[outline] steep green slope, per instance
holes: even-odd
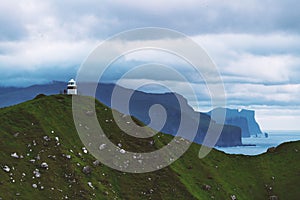
[[[239,199],[267,199],[274,194],[280,199],[297,199],[300,195],[299,185],[300,181],[300,163],[299,158],[300,142],[289,143],[282,145],[271,152],[256,157],[228,155],[215,150],[204,159],[198,159],[198,152],[201,145],[193,144],[187,152],[178,160],[170,166],[152,173],[138,174],[123,173],[109,168],[101,164],[93,163],[96,159],[87,153],[77,134],[72,117],[72,97],[61,95],[42,97],[11,107],[0,109],[0,167],[0,198],[5,199],[230,199],[233,194]],[[111,119],[113,119],[110,109],[97,101],[97,116],[108,137],[116,144],[121,143],[126,150],[147,152],[160,148],[173,138],[169,135],[157,134],[154,138],[136,139],[122,132]],[[84,173],[82,169],[89,165],[92,173]],[[49,167],[40,165],[45,162]]]

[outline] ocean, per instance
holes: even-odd
[[[217,149],[226,153],[231,154],[255,155],[258,155],[266,152],[268,148],[272,147],[276,147],[281,144],[285,142],[296,141],[300,140],[300,131],[266,131],[269,135],[268,139],[264,137],[258,138],[243,138],[242,140],[243,144],[254,144],[257,146],[249,146],[229,147],[218,147],[215,149]]]

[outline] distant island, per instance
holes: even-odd
[[[255,118],[255,111],[251,110],[241,109],[242,110],[237,109],[221,108],[216,108],[212,111],[217,112],[224,112],[226,113],[225,124],[237,126],[241,128],[242,130],[242,137],[246,137],[245,138],[253,136],[257,137],[260,136],[264,136]],[[211,116],[211,111],[207,113]],[[212,118],[214,119],[218,123],[217,119]]]

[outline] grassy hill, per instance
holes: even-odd
[[[30,101],[11,107],[0,109],[0,171],[0,199],[156,199],[234,199],[233,195],[238,199],[250,200],[269,199],[272,195],[280,199],[298,200],[300,196],[299,184],[300,180],[300,142],[286,143],[260,156],[227,155],[214,149],[205,159],[198,159],[198,152],[201,145],[193,144],[187,152],[178,160],[168,167],[155,172],[142,174],[133,174],[116,171],[96,162],[94,157],[87,152],[79,138],[72,120],[72,100],[70,96],[56,95],[54,96],[40,97]],[[152,151],[161,147],[171,140],[173,136],[158,134],[154,138],[136,139],[120,131],[114,122],[105,123],[113,117],[110,109],[97,101],[97,116],[108,136],[115,144],[122,142],[123,149],[130,150]],[[89,166],[91,173],[83,172],[83,168]],[[155,141],[153,145],[150,141]]]

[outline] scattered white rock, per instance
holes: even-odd
[[[123,149],[120,149],[120,153],[125,154],[127,152]]]
[[[87,154],[88,152],[86,148],[84,147],[82,147],[82,149],[83,153]]]
[[[28,160],[32,163],[35,163],[36,160],[34,159]]]
[[[91,182],[88,182],[89,188],[90,186],[93,190],[94,188],[94,187]]]
[[[85,166],[82,171],[84,174],[90,174],[92,172],[92,168],[89,166]]]
[[[122,147],[122,144],[120,143],[117,144],[119,145],[117,146]]]
[[[33,173],[36,178],[40,178],[41,176],[41,174],[38,169],[35,169],[33,172]]]
[[[93,162],[93,165],[96,166],[100,165],[100,161],[98,160],[97,160]]]
[[[51,133],[54,134],[55,133],[52,129]]]
[[[32,184],[32,187],[36,189],[37,188],[37,184]]]
[[[59,137],[55,137],[55,139],[58,143],[59,141]]]
[[[11,157],[15,158],[19,158],[19,157],[16,152],[14,153],[13,154],[12,152]]]
[[[18,132],[14,134],[14,137],[18,137],[20,133]]]
[[[104,150],[106,148],[106,144],[101,144],[99,147],[100,150]]]
[[[41,165],[42,168],[48,169],[48,164],[45,162],[44,161]]]
[[[6,165],[3,167],[4,172],[5,171],[6,172],[10,172],[11,169]]]
[[[37,159],[35,160],[40,160],[41,159],[39,154],[35,157]]]
[[[49,136],[45,136],[42,138],[46,141],[50,141],[51,140]]]

